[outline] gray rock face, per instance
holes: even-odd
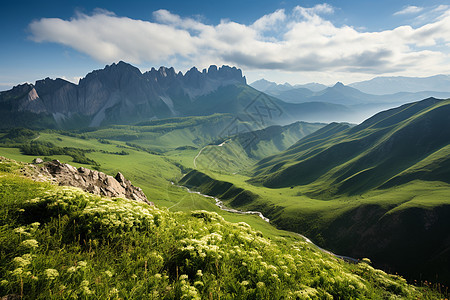
[[[222,86],[233,84],[246,84],[246,79],[242,75],[242,71],[234,67],[223,66],[219,68],[212,66],[201,72],[194,67],[183,75],[181,72],[177,73],[171,68],[162,67],[157,70],[153,68],[149,71],[142,74],[138,68],[123,62],[119,62],[88,74],[77,85],[62,79],[46,79],[37,81],[34,85],[26,84],[15,87],[11,90],[0,93],[0,102],[5,107],[10,107],[12,112],[29,112],[53,115],[55,122],[61,125],[65,122],[77,116],[89,123],[83,125],[97,126],[104,124],[127,124],[149,119],[183,115],[183,108],[197,97],[210,93]]]
[[[50,177],[54,181],[60,185],[77,187],[87,192],[98,195],[110,197],[120,197],[138,201],[153,205],[153,203],[149,201],[143,192],[139,187],[136,187],[119,172],[115,178],[104,173],[95,170],[91,170],[83,167],[78,168],[78,169],[68,164],[64,164],[56,160],[45,163],[40,172]]]

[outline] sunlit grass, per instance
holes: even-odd
[[[374,269],[367,263],[351,265],[319,251],[299,238],[272,238],[244,223],[230,223],[217,213],[200,210],[184,213],[161,209],[132,201],[118,198],[111,199],[85,193],[76,188],[52,186],[46,183],[38,183],[11,173],[0,172],[0,254],[0,295],[14,294],[25,299],[46,299],[87,298],[116,299],[120,298],[173,299],[236,299],[313,298],[324,299],[341,298],[385,299],[390,297],[433,299],[439,296],[429,288],[419,288],[408,285],[402,278]],[[16,167],[11,162],[11,170]]]

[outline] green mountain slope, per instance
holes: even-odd
[[[346,263],[318,250],[299,238],[269,238],[242,222],[235,224],[227,222],[217,214],[205,211],[195,211],[188,213],[172,213],[166,210],[120,198],[109,199],[85,193],[75,188],[53,186],[47,183],[37,183],[14,173],[23,166],[15,162],[2,161],[0,175],[0,251],[2,255],[0,262],[0,295],[10,298],[35,299],[61,298],[104,299],[220,299],[388,299],[393,298],[416,299],[435,299],[444,297],[428,287],[416,287],[408,284],[399,276],[387,274],[370,266],[366,261],[356,264]]]
[[[266,156],[275,154],[288,148],[300,139],[324,126],[326,124],[316,123],[297,122],[292,124],[284,126],[275,125],[259,130],[240,133],[234,136],[221,139],[212,145],[208,145],[201,149],[195,159],[195,167],[205,171],[210,170],[219,171],[223,171],[231,173],[246,171],[255,163]]]
[[[270,187],[281,187],[301,185],[311,185],[314,189],[313,195],[317,197],[325,197],[342,194],[352,195],[364,193],[374,188],[385,186],[391,186],[396,181],[403,183],[407,180],[434,178],[426,175],[418,175],[421,169],[435,169],[439,167],[439,180],[448,182],[450,174],[445,166],[445,147],[450,143],[450,100],[438,100],[431,98],[426,100],[405,105],[378,114],[357,126],[345,129],[345,125],[331,124],[307,139],[301,140],[283,153],[260,161],[255,168],[256,177],[252,181]],[[322,137],[321,132],[332,132],[329,136]],[[443,165],[434,160],[444,163]]]
[[[208,174],[211,179],[207,180],[193,171],[184,177],[181,182],[206,194],[223,198],[226,204],[238,209],[260,211],[280,228],[304,234],[325,248],[354,257],[369,256],[377,266],[403,273],[410,279],[426,278],[446,283],[450,282],[448,269],[450,242],[447,231],[450,226],[449,178],[450,124],[450,100],[426,99],[377,114],[359,125],[332,123],[303,138],[283,152],[260,160],[253,168],[253,178],[245,174],[231,175],[217,172]]]
[[[241,120],[237,120],[232,114],[212,114],[214,115],[191,117],[182,117],[148,121],[139,123],[134,125],[117,125],[101,128],[83,133],[83,135],[89,138],[107,139],[112,140],[123,141],[141,146],[158,151],[163,151],[172,150],[179,147],[192,147],[196,148],[215,141],[219,138],[227,137],[229,134],[226,128],[233,126],[243,132],[255,129],[257,125]]]

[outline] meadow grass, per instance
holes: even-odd
[[[24,299],[196,299],[375,299],[403,298],[408,299],[435,299],[443,296],[428,287],[416,287],[409,285],[400,277],[372,268],[368,261],[357,264],[349,264],[320,251],[299,238],[271,238],[245,223],[229,223],[216,213],[203,210],[187,212],[175,212],[120,198],[111,199],[85,193],[75,188],[53,186],[47,183],[37,183],[13,173],[21,165],[14,162],[3,162],[0,174],[0,244],[0,295],[16,295]]]

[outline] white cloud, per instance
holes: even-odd
[[[318,4],[311,8],[307,8],[299,6],[298,6],[294,8],[294,12],[297,12],[306,17],[307,16],[312,16],[322,14],[330,14],[334,13],[334,8],[328,4],[324,3],[325,4]]]
[[[68,21],[56,18],[46,18],[30,23],[30,29],[33,34],[32,39],[37,42],[54,42],[69,46],[81,52],[85,53],[102,62],[109,62],[121,59],[134,63],[149,60],[156,61],[172,55],[178,54],[181,50],[186,56],[197,50],[196,41],[187,31],[178,29],[168,25],[148,22],[122,17],[118,17],[110,13],[101,12],[90,16],[83,14],[79,14],[74,18]]]
[[[450,5],[440,5],[433,9],[434,12],[439,12],[447,10],[450,8]]]
[[[334,72],[338,73],[353,72],[360,74],[415,74],[415,72],[425,75],[448,71],[450,65],[448,44],[450,43],[450,12],[448,7],[439,7],[440,16],[418,27],[402,26],[388,30],[371,32],[358,30],[351,26],[337,26],[324,16],[334,13],[334,8],[327,4],[321,4],[311,8],[297,7],[291,11],[279,10],[263,16],[249,25],[223,20],[219,24],[209,25],[193,18],[183,18],[166,10],[158,10],[153,13],[153,22],[120,17],[106,11],[96,11],[92,15],[78,14],[70,20],[44,18],[29,24],[33,40],[37,42],[54,42],[71,47],[102,62],[110,63],[114,61],[123,60],[133,63],[150,63],[155,65],[169,61],[176,67],[194,65],[200,68],[212,63],[217,64],[225,63],[252,70],[273,70],[293,72]]]
[[[273,29],[274,26],[278,23],[282,22],[286,20],[286,15],[284,9],[282,9],[275,11],[275,12],[264,16],[260,18],[251,25],[252,28],[256,30],[264,31],[269,29]]]
[[[423,9],[423,7],[411,6],[406,6],[401,10],[394,13],[393,15],[403,15],[412,14],[416,14],[422,11]]]

